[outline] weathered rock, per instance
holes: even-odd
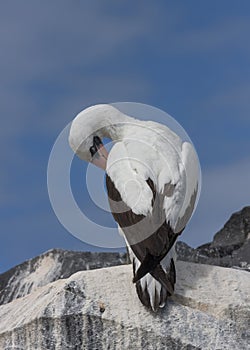
[[[250,205],[237,212],[233,214],[220,231],[215,234],[213,241],[211,244],[212,247],[227,247],[240,246],[244,244],[250,234]]]
[[[49,349],[99,349],[202,349],[239,349],[244,350],[249,349],[250,343],[249,323],[250,317],[250,276],[248,272],[207,265],[202,265],[178,261],[177,266],[177,282],[175,295],[165,308],[156,313],[151,312],[144,308],[139,301],[132,283],[132,267],[127,265],[90,271],[78,272],[67,279],[62,279],[39,288],[31,294],[13,301],[0,307],[0,348],[4,350],[11,349],[40,350]]]
[[[82,252],[70,251],[59,249],[54,249],[46,252],[15,267],[0,275],[0,305],[11,301],[15,299],[26,295],[32,292],[37,288],[59,279],[63,278],[67,278],[74,273],[81,270],[95,269],[100,268],[124,264],[128,261],[125,253]]]
[[[195,249],[190,247],[182,242],[177,242],[177,253],[179,260],[195,262],[228,267],[238,267],[246,270],[250,270],[250,207],[244,207],[241,211],[234,213],[219,232],[215,234],[213,241],[210,243],[205,244]]]
[[[0,304],[7,304],[0,306],[0,349],[8,350],[13,349],[38,350],[63,349],[163,349],[249,349],[250,307],[249,293],[250,287],[250,274],[242,269],[250,270],[250,206],[233,215],[223,228],[215,236],[213,242],[201,246],[195,249],[182,242],[177,242],[177,251],[179,260],[193,261],[199,264],[177,261],[177,284],[175,294],[164,309],[157,313],[153,313],[145,309],[138,300],[132,280],[132,266],[122,266],[91,271],[78,272],[76,271],[100,268],[127,263],[126,254],[112,253],[96,253],[76,252],[54,249],[24,263],[0,275]],[[235,270],[202,264],[220,265],[240,268]]]

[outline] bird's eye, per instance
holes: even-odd
[[[90,152],[92,157],[94,156],[97,151],[97,147],[94,145],[92,145],[89,149]]]

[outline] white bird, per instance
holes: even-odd
[[[197,155],[192,144],[183,140],[174,132],[164,125],[151,121],[142,121],[124,114],[111,105],[102,104],[90,107],[80,112],[72,122],[69,137],[69,143],[74,152],[83,160],[93,163],[106,171],[106,182],[111,210],[114,218],[117,222],[119,231],[124,235],[133,267],[134,281],[139,298],[144,305],[156,311],[159,307],[163,307],[168,297],[173,294],[176,280],[175,263],[175,243],[177,238],[182,232],[191,216],[195,206],[198,190],[200,169]],[[108,154],[102,142],[103,137],[113,140],[113,147]]]

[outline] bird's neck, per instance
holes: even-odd
[[[108,138],[115,142],[123,139],[126,133],[127,128],[129,124],[135,120],[134,118],[125,115],[120,113],[115,113],[112,115],[108,115],[105,119],[105,117],[98,121],[98,125],[100,126],[101,132],[101,136],[104,137]]]

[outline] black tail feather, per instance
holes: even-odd
[[[147,252],[146,256],[142,262],[140,266],[135,274],[133,279],[133,283],[135,283],[138,281],[148,273],[151,273],[157,266],[160,262],[162,258],[160,256],[158,257],[153,255],[148,252]]]
[[[142,304],[147,307],[151,308],[155,311],[160,307],[164,306],[166,302],[168,297],[174,293],[174,287],[176,279],[176,274],[174,261],[175,260],[171,259],[169,269],[165,272],[161,265],[159,263],[154,270],[150,272],[153,278],[158,281],[161,285],[160,295],[155,290],[153,301],[151,296],[151,302],[149,292],[146,284],[144,288],[142,288],[141,281],[139,280],[136,281],[136,290],[139,298]],[[136,274],[136,269],[135,260],[133,260],[133,267],[134,277]]]

